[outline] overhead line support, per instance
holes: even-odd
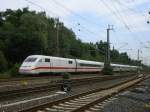
[[[113,30],[113,25],[108,25],[107,32],[107,40],[106,53],[104,66],[107,67],[111,66],[110,65],[110,40],[109,36],[111,36],[109,34],[110,30]]]

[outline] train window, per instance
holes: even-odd
[[[101,65],[90,64],[80,63],[80,66],[84,66],[93,67],[101,67]]]
[[[40,59],[39,62],[42,62],[42,59]]]
[[[28,58],[23,62],[35,62],[37,58]]]
[[[74,63],[72,61],[68,61],[69,65],[70,64]]]
[[[45,57],[45,62],[50,62],[50,59],[46,58]]]

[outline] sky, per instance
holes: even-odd
[[[138,49],[140,50],[140,61],[141,59],[144,64],[150,65],[150,24],[147,24],[147,21],[150,20],[150,14],[147,13],[150,11],[150,0],[1,0],[0,3],[0,11],[4,11],[7,9],[13,9],[15,10],[19,8],[29,7],[30,10],[43,11],[45,11],[48,17],[52,17],[59,18],[60,21],[64,23],[64,25],[71,29],[75,32],[76,36],[84,42],[92,42],[94,43],[101,40],[106,41],[106,30],[108,27],[108,25],[113,25],[113,30],[110,30],[110,38],[111,48],[113,47],[121,52],[127,52],[129,56],[133,59],[137,59]]]

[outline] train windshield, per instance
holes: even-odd
[[[35,62],[37,58],[29,58],[25,59],[24,63],[25,62]]]

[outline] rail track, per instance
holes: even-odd
[[[33,86],[32,85],[26,88],[25,87],[17,89],[5,91],[1,91],[0,94],[0,99],[1,101],[11,98],[22,95],[23,96],[28,94],[41,92],[47,91],[60,90],[61,85],[63,84],[63,80],[59,80],[57,81],[56,79],[55,83],[47,83],[39,85]],[[110,80],[117,79],[125,77],[128,77],[126,76],[109,76],[105,77],[97,77],[85,78],[81,78],[71,79],[69,80],[71,85],[75,87],[76,86],[84,85],[87,84],[95,82],[93,83],[96,83],[97,82]],[[131,77],[137,77],[135,76],[137,75],[133,76]]]
[[[61,83],[63,79],[61,78],[63,77],[54,77],[49,76],[47,77],[37,77],[39,78],[33,77],[32,79],[32,77],[12,79],[9,80],[8,78],[7,81],[3,81],[1,82],[0,80],[0,95],[2,92],[13,91],[13,92],[17,91],[17,92],[21,90],[21,89],[24,90],[22,89],[26,90],[30,88],[33,88],[31,89],[38,87],[43,87],[48,85],[48,86],[56,84]],[[76,77],[77,76],[73,76],[69,79],[71,80],[90,79],[91,77],[91,79],[96,77],[99,78],[105,78],[106,76],[97,75],[95,76],[88,76],[86,77],[87,76],[80,77],[78,76]]]
[[[0,78],[0,85],[1,83],[10,82],[14,82],[25,81],[23,80],[27,81],[34,80],[49,79],[62,79],[62,76],[60,75],[46,75],[42,76],[38,75],[39,76],[34,75],[36,76],[33,75],[32,76],[28,76],[13,78]],[[96,73],[94,74],[81,74],[83,75],[79,74],[71,74],[70,77],[73,78],[89,78],[93,76],[93,77],[102,76],[103,78],[103,75],[98,74],[100,73]],[[127,75],[131,75],[135,73],[130,72],[132,73],[127,73]]]
[[[12,82],[15,81],[13,82],[17,81],[28,80],[35,80],[43,78],[48,79],[46,78],[51,78],[52,77],[53,79],[54,76],[24,76],[24,77],[10,78],[0,78],[0,83],[5,82]],[[57,76],[58,78],[61,76]],[[55,77],[56,77],[56,76],[55,76]]]
[[[138,78],[133,78],[129,80],[112,86],[104,89],[98,89],[90,91],[76,95],[69,97],[56,101],[42,105],[33,107],[34,108],[27,109],[20,112],[81,112],[85,111],[89,112],[98,110],[99,107],[100,109],[100,104],[101,102],[115,94],[128,88],[143,80],[144,80],[141,76],[140,78],[136,77]]]
[[[16,93],[16,92],[19,93],[20,91],[21,90],[26,91],[30,89],[40,88],[41,87],[45,88],[45,86],[49,86],[50,88],[51,84],[53,88],[55,83],[55,85],[58,85],[58,83],[62,83],[63,80],[61,76],[57,77],[51,76],[45,76],[47,77],[43,76],[45,77],[27,77],[21,78],[5,79],[7,80],[0,79],[0,96],[4,96],[2,95],[5,91],[6,94],[10,94],[11,92]],[[89,75],[89,74],[87,75],[80,75],[82,76],[78,75],[77,76],[75,75],[71,75],[70,80],[74,82],[76,82],[78,80],[82,82],[84,82],[84,79],[88,81],[88,80],[92,79],[93,80],[95,78],[100,79],[100,78],[105,80],[106,79],[117,77],[127,77],[131,75],[131,76],[135,74],[125,74],[121,76],[122,75],[115,75],[111,76],[95,74],[93,75],[94,74]]]

